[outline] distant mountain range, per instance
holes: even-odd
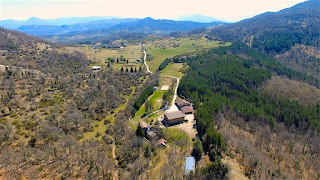
[[[0,22],[0,26],[9,29],[16,29],[20,27],[20,26],[31,25],[48,25],[57,26],[68,25],[72,25],[80,23],[86,23],[99,20],[108,19],[116,19],[114,18],[121,19],[118,17],[109,16],[103,17],[97,16],[93,16],[91,17],[63,17],[55,19],[50,19],[46,20],[35,17],[32,17],[26,20],[12,20],[14,19],[2,20]]]
[[[125,19],[105,19],[87,22],[85,23],[79,23],[71,25],[63,25],[59,26],[53,25],[27,25],[21,26],[15,30],[17,30],[29,34],[37,36],[50,35],[57,35],[75,32],[92,31],[100,30],[104,29],[121,24],[133,23],[134,22],[138,20],[139,19],[127,18]]]
[[[88,35],[88,32],[97,33],[97,31],[116,32],[132,32],[150,34],[156,33],[157,34],[165,34],[176,31],[183,32],[193,30],[193,29],[204,28],[217,25],[223,23],[221,22],[201,23],[189,21],[158,20],[153,19],[149,17],[142,19],[133,19],[129,18],[123,19],[107,19],[89,22],[87,23],[80,23],[72,25],[52,26],[54,25],[25,25],[18,28],[16,30],[29,34],[37,36],[51,35],[55,35],[75,33],[79,35],[84,33]]]
[[[77,18],[49,20],[43,20],[36,18],[31,18],[26,21],[20,22],[21,21],[11,21],[17,23],[10,24],[11,20],[0,21],[0,25],[7,23],[5,27],[11,26],[12,27],[18,24],[25,24],[15,29],[21,32],[40,37],[52,41],[62,43],[94,42],[103,39],[107,42],[116,38],[141,38],[143,33],[144,37],[149,34],[167,35],[173,32],[187,32],[192,30],[216,26],[225,23],[220,21],[216,21],[208,23],[203,23],[191,21],[181,21],[161,19],[157,20],[149,17],[144,19],[126,18],[113,18],[94,20],[101,17],[90,17],[83,19],[78,19],[80,23],[72,24],[72,22],[76,22]],[[71,24],[72,25],[55,25],[53,24]]]
[[[213,17],[201,15],[195,14],[197,15],[189,15],[181,16],[176,19],[178,21],[190,21],[195,22],[206,23],[217,22],[217,21],[224,22],[221,20]]]
[[[78,24],[87,23],[95,21],[104,20],[118,19],[118,20],[126,18],[124,18],[113,16],[93,16],[89,17],[63,17],[55,19],[49,19],[45,20],[40,18],[34,17],[32,17],[26,20],[16,20],[10,19],[4,20],[0,20],[0,26],[9,29],[17,29],[22,26],[31,25],[37,25],[35,26],[44,25],[58,26],[69,25],[73,25]],[[172,19],[172,20],[181,21],[188,21],[204,23],[209,23],[217,21],[223,21],[212,17],[200,15],[185,15],[187,16],[182,16],[176,19]],[[138,19],[136,18],[128,18],[131,19]]]
[[[194,30],[192,29],[205,28],[211,26],[215,26],[221,24],[223,24],[223,22],[217,22],[203,23],[188,21],[178,21],[162,19],[156,20],[152,18],[148,17],[134,22],[132,23],[120,24],[110,28],[107,30],[116,31],[122,31],[133,32],[144,33],[148,34],[155,33],[165,34],[173,32],[184,32]]]

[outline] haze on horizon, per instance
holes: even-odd
[[[241,0],[196,0],[152,0],[138,0],[134,1],[130,0],[27,0],[0,0],[0,20],[9,19],[24,20],[32,17],[36,17],[44,19],[51,19],[63,17],[70,17],[105,16],[130,17],[138,18],[151,17],[158,19],[175,19],[184,15],[199,14],[209,16],[223,20],[230,21],[237,21],[270,11],[277,11],[289,7],[306,0]]]

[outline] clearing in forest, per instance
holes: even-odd
[[[232,44],[230,43],[222,44],[221,42],[217,41],[211,41],[204,37],[190,37],[186,38],[172,38],[156,40],[148,42],[145,45],[147,53],[148,54],[152,54],[147,57],[147,63],[152,72],[155,72],[158,68],[161,63],[167,58],[171,58],[177,55],[183,54],[194,53],[198,51],[205,50],[205,49],[214,48],[222,46],[228,46]]]
[[[115,69],[120,71],[121,67],[128,68],[130,69],[132,67],[138,69],[139,69],[142,64],[141,60],[143,55],[142,51],[142,47],[141,44],[128,44],[124,47],[120,48],[102,48],[104,47],[94,48],[93,47],[88,45],[77,47],[69,47],[69,49],[75,49],[80,51],[86,54],[91,61],[94,62],[90,65],[105,66],[109,63]]]

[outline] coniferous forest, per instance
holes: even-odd
[[[284,124],[287,129],[292,128],[303,134],[308,131],[316,132],[320,132],[320,104],[312,105],[304,105],[297,101],[292,100],[285,97],[272,97],[267,93],[260,91],[259,87],[266,83],[273,76],[285,76],[289,78],[309,83],[314,85],[319,86],[319,80],[288,68],[277,61],[257,51],[242,43],[236,43],[231,46],[214,49],[197,56],[186,58],[186,61],[190,66],[182,80],[178,90],[179,93],[193,102],[197,110],[196,114],[198,135],[202,142],[203,148],[206,153],[218,168],[219,164],[217,160],[225,149],[225,140],[215,127],[221,126],[221,116],[226,116],[232,112],[231,114],[244,120],[244,123],[259,123],[269,127],[271,131],[277,129],[278,124]],[[247,174],[250,178],[255,167],[249,167]],[[210,168],[197,172],[197,175],[210,172]],[[254,161],[258,164],[258,159]],[[219,170],[214,171],[219,173]]]

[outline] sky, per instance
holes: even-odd
[[[184,15],[199,14],[209,16],[223,20],[230,21],[237,21],[270,11],[278,11],[284,8],[290,7],[306,0],[0,0],[0,20],[9,19],[25,20],[31,17],[36,17],[44,19],[52,19],[62,17],[73,17],[78,16],[82,17],[89,16],[107,16],[130,17],[138,18],[151,17],[158,19],[174,19]]]

